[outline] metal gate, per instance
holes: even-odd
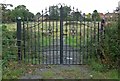
[[[44,13],[42,10],[42,15],[37,18],[32,18],[30,19],[26,18],[22,18],[21,20],[20,16],[17,20],[17,30],[18,50],[18,59],[27,63],[40,64],[86,64],[89,60],[90,59],[97,54],[96,51],[98,46],[99,40],[99,23],[101,22],[92,19],[88,21],[87,21],[85,16],[80,14],[79,14],[78,10],[74,10],[74,7],[69,13],[65,13],[64,7],[60,6],[62,7],[58,10],[60,11],[54,11],[55,12],[54,16],[49,16],[51,15],[51,11],[46,9]],[[59,16],[57,18],[57,16],[58,12],[59,12]],[[66,14],[66,18],[65,16]]]

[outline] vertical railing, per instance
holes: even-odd
[[[18,61],[22,60],[21,47],[21,18],[19,16],[17,19],[17,40],[18,52]]]
[[[41,49],[40,40],[41,42],[40,37],[41,37],[40,34],[41,36],[40,31],[40,25],[38,24],[38,57],[39,61],[38,59],[40,65],[41,60],[40,62],[41,58],[40,57]],[[38,19],[37,18],[38,21],[36,22],[39,23],[39,16]]]
[[[23,30],[22,31],[23,43],[23,57],[24,63],[26,59],[25,60],[26,56],[26,41],[25,36],[26,38],[25,34],[26,36],[25,25],[25,18],[23,18],[23,22],[22,27]]]
[[[42,11],[42,24],[41,22],[42,26],[42,64],[44,64],[44,54],[43,53],[44,49],[43,51],[44,45],[44,41],[43,43],[44,40],[43,33],[43,29],[44,23],[43,25],[44,21],[43,23],[43,15],[44,17],[43,13],[43,9]]]
[[[103,19],[102,18],[101,22],[100,35],[100,41],[101,45],[103,42],[105,31],[104,27],[105,23],[105,20]]]
[[[99,34],[100,36],[100,30],[99,32],[100,28],[100,23],[98,21],[98,27],[97,31],[98,33],[97,37],[98,47],[99,47],[100,38]],[[97,52],[97,54],[98,54],[98,53]]]
[[[60,64],[63,64],[63,7],[61,5],[60,12]]]

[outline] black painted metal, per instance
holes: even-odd
[[[18,59],[19,61],[22,60],[21,49],[21,18],[19,18],[21,17],[17,18],[17,40],[18,52]]]
[[[76,10],[76,12],[73,7],[73,9],[68,16],[68,18],[64,18],[64,8],[62,5],[60,8],[60,13],[59,18],[55,19],[51,19],[50,15],[49,17],[50,12],[50,8],[47,12],[47,9],[46,9],[44,14],[42,10],[42,15],[37,18],[35,18],[27,19],[27,21],[23,20],[21,25],[21,19],[17,19],[17,34],[18,56],[18,60],[22,60],[22,56],[24,60],[24,62],[35,64],[86,64],[88,61],[88,59],[92,59],[93,55],[97,54],[96,53],[97,47],[99,44],[101,38],[100,37],[102,36],[98,36],[102,33],[100,30],[100,24],[101,22],[94,20],[86,21],[86,20],[85,16],[75,19],[76,17],[75,13],[79,11]],[[103,27],[102,25],[101,23],[101,27]],[[56,13],[58,12],[56,11],[55,11]]]
[[[63,7],[61,5],[60,12],[60,64],[63,64]]]

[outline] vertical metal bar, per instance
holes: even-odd
[[[32,64],[34,64],[34,60],[35,56],[34,57],[35,53],[35,47],[34,49],[35,42],[33,41],[35,41],[34,37],[34,19],[32,19],[32,29],[31,27],[32,31],[32,40],[31,38],[32,42]],[[34,40],[33,40],[33,39],[34,39]]]
[[[70,26],[71,20],[70,18],[69,22],[68,26],[69,24],[69,38],[68,36],[69,40],[69,47],[71,43],[70,42],[71,36],[70,38],[71,33],[70,35],[71,29],[71,24]],[[71,53],[70,52],[70,48],[69,50],[69,58],[70,58]],[[70,64],[70,60],[69,60],[69,64]],[[70,15],[70,17],[71,17],[71,16]]]
[[[67,52],[68,54],[67,49],[68,51],[67,46],[67,32],[68,34],[67,27],[67,16],[66,18],[66,27],[65,32],[66,36],[65,41],[66,47],[65,54],[66,52],[65,56],[65,60],[66,58],[65,62],[67,65],[67,56],[68,56]],[[67,14],[66,13],[66,15],[67,15]]]
[[[35,64],[38,62],[36,61],[37,59],[36,60],[37,56],[36,55],[37,55],[36,50],[36,45],[37,47],[36,42],[36,22],[34,18],[34,42],[35,46],[34,44],[35,48],[34,46],[35,50],[34,48],[35,55],[34,55]]]
[[[80,58],[79,56],[80,60],[80,64],[82,64],[82,54],[84,53],[81,52],[82,48],[81,49],[82,45],[81,47],[82,40],[81,42],[82,38],[82,32],[81,32],[82,20],[80,20]],[[82,18],[81,17],[81,19],[82,19]]]
[[[29,36],[29,30],[28,26],[29,22],[28,24],[28,17],[27,20],[27,36],[26,34],[27,40],[26,38],[27,42],[27,52],[28,52],[27,57],[27,61],[29,64],[29,57],[30,53],[29,44],[30,37]]]
[[[101,22],[101,30],[102,28],[101,35],[101,44],[103,44],[103,40],[104,34],[104,24],[103,26],[104,22]],[[109,21],[110,23],[110,20]]]
[[[79,45],[78,40],[79,40],[78,37],[79,39],[78,32],[78,19],[77,17],[76,26],[76,64],[78,64],[78,43]],[[77,10],[78,12],[78,9]]]
[[[35,55],[35,20],[33,18],[33,27],[32,25],[33,29],[33,64],[35,64],[35,58],[36,60]]]
[[[98,45],[99,43],[99,29],[100,31],[99,26],[99,21],[98,24]]]
[[[100,30],[99,25],[100,25],[98,21],[98,25],[97,34],[97,43],[98,41],[97,45],[98,43],[97,47],[98,45],[97,50],[97,54],[100,54],[98,52],[100,44],[99,38],[100,40],[99,36],[100,38]]]
[[[103,43],[104,31],[104,26],[105,22],[103,18],[101,21],[101,22],[100,35],[100,44],[102,47]],[[110,23],[110,20],[109,21]]]
[[[51,65],[51,52],[50,48],[51,44],[50,46],[51,42],[50,44],[52,32],[51,31],[50,24],[51,26],[50,21],[51,20],[49,15],[49,62]],[[49,8],[49,14],[50,12],[50,6]]]
[[[31,17],[31,22],[30,26],[31,24],[30,30],[30,34],[31,46],[31,61],[33,65],[33,43],[32,38],[33,40],[33,36],[32,23],[33,22]]]
[[[19,16],[17,19],[17,40],[18,52],[18,61],[22,60],[22,59],[21,56],[22,58],[21,49],[21,18]]]
[[[58,53],[59,49],[58,51],[58,23],[56,18],[56,64],[58,64],[58,55],[59,57]],[[56,11],[57,13],[57,10]]]
[[[92,48],[93,50],[92,46],[93,48],[92,43],[92,32],[93,22],[91,18],[91,25],[90,32],[91,30],[90,36],[91,34],[90,38],[91,42],[91,47],[90,52],[91,50],[90,55],[90,59],[92,59],[92,53],[93,55]]]
[[[100,25],[101,23],[100,32],[100,42],[102,46],[103,40],[103,30],[104,32],[103,25],[103,20],[102,18]],[[109,18],[108,21],[109,22],[110,22]]]
[[[54,57],[55,57],[54,53],[55,49],[54,46],[55,48],[54,44],[55,40],[54,42],[54,20],[55,20],[54,18],[52,23],[53,25],[53,65],[55,62],[54,63],[55,59]]]
[[[44,64],[44,53],[43,55],[44,47],[44,42],[43,37],[44,39],[43,34],[43,9],[42,12],[42,64]]]
[[[61,5],[60,12],[60,64],[63,64],[63,7]]]
[[[86,32],[87,36],[87,45],[86,43],[87,49],[86,47],[87,51],[86,56],[86,60],[88,63],[88,51],[89,51],[88,47],[89,43],[88,45],[89,35],[89,20],[87,23],[87,34]]]
[[[72,64],[74,64],[75,56],[74,58],[75,54],[75,44],[74,46],[75,42],[74,39],[75,41],[75,25],[74,27],[75,22],[73,21],[75,21],[74,16],[75,11],[74,10],[74,6],[73,8],[73,14],[72,19],[73,17],[72,22],[72,27],[73,25],[72,29],[73,27],[72,32],[72,36],[73,34],[72,40],[73,38],[72,42],[73,46],[72,44],[73,52],[71,49],[72,53],[71,51],[72,55],[72,59],[73,57]],[[69,60],[70,60],[70,59],[69,58]]]
[[[47,16],[46,17],[45,24],[45,28],[47,29],[45,29],[47,34],[46,35],[46,39],[45,37],[46,40],[46,48],[48,44],[47,43],[48,42],[47,38],[48,34],[47,27]],[[48,60],[47,53],[48,51],[46,49],[46,65],[47,63],[47,58]],[[47,15],[47,8],[45,10],[46,15]]]
[[[94,46],[93,44],[94,48],[94,56],[96,56],[96,19],[95,17],[94,24]]]
[[[38,16],[38,23],[37,21],[38,25],[38,44],[37,42],[38,46],[38,55],[39,65],[40,63],[40,58],[41,60],[40,55],[40,50],[41,52],[40,43],[40,25],[39,21],[40,23],[39,18]]]
[[[84,36],[82,37],[84,37],[83,42],[83,56],[82,60],[83,58],[83,63],[85,63],[86,55],[86,38],[85,40],[86,36],[85,37],[86,33],[85,28],[86,24],[85,15],[84,16],[84,25],[83,32]]]
[[[25,36],[26,35],[25,31],[26,33],[25,28],[25,19],[24,17],[23,24],[23,45],[24,57],[24,61],[25,63],[26,55],[26,44],[25,46],[26,41]]]

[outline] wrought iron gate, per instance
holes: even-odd
[[[20,16],[17,20],[17,31],[18,49],[18,59],[28,63],[39,64],[86,64],[89,60],[90,59],[97,54],[97,51],[96,51],[99,44],[99,32],[100,28],[99,21],[93,20],[86,21],[84,14],[83,16],[78,13],[78,10],[74,10],[74,7],[68,15],[68,13],[64,13],[65,12],[63,7],[61,5],[59,16],[55,18],[50,17],[50,9],[48,10],[46,9],[44,13],[42,10],[42,14],[40,17],[36,18],[32,19],[34,18],[29,19],[27,18],[21,19]],[[65,14],[68,16],[65,19]],[[56,13],[57,15],[57,11],[55,11]]]

